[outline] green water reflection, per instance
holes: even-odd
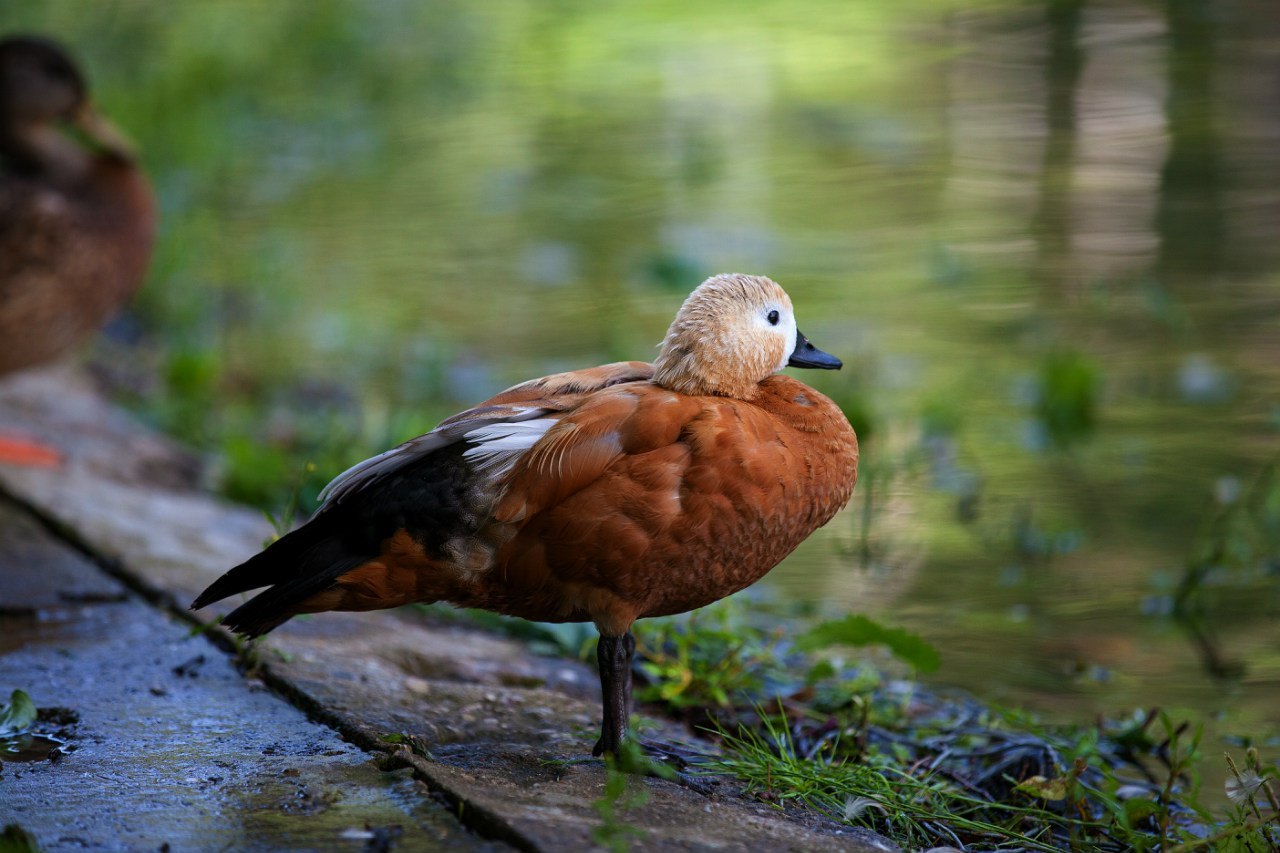
[[[162,248],[137,312],[143,369],[120,377],[147,416],[194,441],[222,449],[232,495],[277,505],[305,459],[318,461],[317,481],[363,453],[427,428],[439,417],[526,376],[651,353],[684,292],[710,272],[766,272],[787,285],[807,335],[848,364],[839,375],[804,377],[844,404],[864,435],[864,476],[855,504],[770,577],[777,594],[916,628],[944,651],[939,680],[1075,720],[1152,704],[1216,715],[1217,735],[1280,736],[1279,540],[1265,515],[1207,573],[1198,595],[1213,650],[1241,675],[1211,677],[1196,644],[1167,612],[1190,558],[1275,456],[1280,429],[1280,123],[1276,117],[1280,22],[1267,2],[952,3],[822,0],[792,3],[398,2],[8,3],[3,25],[57,33],[85,57],[104,108],[139,140],[163,200]]]

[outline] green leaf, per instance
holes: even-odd
[[[1123,806],[1125,815],[1131,827],[1142,821],[1157,814],[1162,810],[1160,804],[1152,800],[1141,797],[1134,797],[1124,801]]]
[[[639,776],[654,776],[662,779],[671,780],[676,778],[676,771],[670,766],[661,761],[650,758],[635,740],[625,739],[621,742],[619,753],[613,758],[615,768],[622,773]]]
[[[42,849],[35,835],[15,823],[6,825],[0,835],[0,852],[5,853],[41,853]]]
[[[836,668],[829,660],[820,660],[811,667],[805,678],[805,684],[811,686],[821,681],[834,677],[838,673]]]
[[[852,614],[842,619],[825,621],[797,638],[796,647],[803,651],[811,651],[833,645],[859,646],[879,644],[887,646],[894,655],[920,672],[927,673],[935,671],[941,662],[936,649],[918,635],[904,629],[884,626],[865,616],[858,614]]]
[[[1051,801],[1060,801],[1066,799],[1068,779],[1064,777],[1059,777],[1052,779],[1037,775],[1024,780],[1015,786],[1015,790],[1036,797]]]
[[[11,695],[9,703],[0,708],[0,737],[12,737],[23,733],[32,727],[37,717],[37,709],[28,694],[16,688]]]

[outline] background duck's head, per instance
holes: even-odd
[[[654,382],[677,392],[696,395],[717,395],[749,400],[758,394],[758,383],[787,366],[838,369],[841,361],[815,348],[799,333],[789,297],[779,284],[766,277],[737,274],[721,274],[705,280],[684,302],[668,330],[655,363]]]
[[[89,100],[85,79],[67,53],[52,40],[34,36],[17,36],[0,40],[0,152],[20,166],[44,166],[52,159],[67,159],[70,140],[58,130],[58,125],[66,125],[78,132],[89,145],[123,160],[132,161],[133,147],[117,129],[96,112]]]

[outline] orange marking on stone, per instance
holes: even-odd
[[[44,468],[59,468],[63,460],[62,454],[54,447],[35,441],[9,436],[0,436],[0,463],[18,466]]]

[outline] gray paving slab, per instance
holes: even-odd
[[[378,769],[367,754],[235,670],[226,655],[182,624],[143,602],[9,503],[0,502],[0,693],[21,687],[42,709],[59,709],[40,728],[66,741],[57,760],[5,761],[0,769],[0,825],[17,823],[32,833],[46,850],[159,850],[305,850],[360,849],[365,842],[345,837],[373,827],[395,836],[399,850],[495,850],[471,834],[407,771],[389,774]]]

